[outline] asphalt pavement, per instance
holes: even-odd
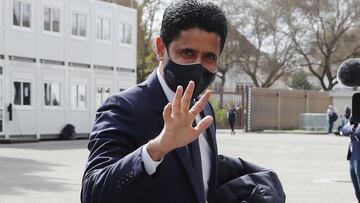
[[[219,153],[226,155],[242,158],[246,160],[275,170],[282,182],[287,196],[287,202],[292,203],[355,203],[356,199],[348,171],[348,161],[346,161],[346,155],[349,138],[323,134],[279,133],[275,132],[267,133],[243,133],[239,131],[236,135],[231,135],[229,130],[218,130],[217,134]],[[86,147],[88,140],[74,140],[70,141],[43,141],[35,143],[7,144],[0,144],[0,203],[76,203],[80,202],[79,196],[81,185],[81,180],[88,154]]]

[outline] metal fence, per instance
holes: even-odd
[[[246,105],[247,107],[246,100],[246,92],[248,88],[247,86],[239,86],[239,87],[236,91],[224,89],[220,89],[216,91],[213,91],[213,100],[216,100],[215,105],[218,105],[214,108],[223,110],[223,114],[227,112],[231,105],[235,105],[237,112],[235,123],[235,128],[243,128],[245,125],[246,117]],[[218,114],[216,120],[218,120],[217,125],[220,128],[228,128],[227,122],[226,118],[219,119],[219,115]],[[223,116],[225,115],[220,115],[220,117]]]
[[[299,90],[280,90],[261,88],[251,88],[247,86],[241,86],[238,91],[217,91],[213,92],[213,97],[217,102],[217,109],[228,109],[232,103],[237,107],[238,117],[237,115],[236,126],[238,128],[245,128],[246,131],[255,131],[269,129],[285,130],[288,129],[298,129],[299,127],[301,113],[322,113],[326,112],[328,105],[331,104],[331,99],[328,92],[309,91]],[[227,126],[223,122],[218,124],[219,128]]]

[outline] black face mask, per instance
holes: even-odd
[[[188,84],[191,79],[195,84],[195,88],[192,97],[193,99],[199,96],[203,91],[207,89],[210,84],[214,81],[215,77],[215,73],[209,71],[200,64],[194,64],[184,65],[178,64],[173,61],[170,58],[164,69],[164,78],[169,88],[175,92],[177,88],[177,86],[181,85],[185,91]]]

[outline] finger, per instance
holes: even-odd
[[[164,108],[163,112],[163,116],[164,120],[165,121],[169,120],[171,118],[171,114],[172,110],[171,107],[172,107],[171,103],[168,103]]]
[[[196,102],[194,106],[190,109],[189,113],[193,115],[194,117],[201,112],[207,103],[211,95],[211,91],[209,90],[207,90],[205,94],[203,94],[199,101]]]
[[[209,127],[210,127],[210,126],[213,122],[213,117],[211,116],[207,116],[203,118],[194,129],[196,133],[196,134],[200,134]]]
[[[190,81],[185,91],[181,101],[181,111],[184,112],[188,112],[190,106],[191,100],[195,85],[193,81]]]
[[[183,92],[183,88],[182,86],[178,86],[175,94],[174,100],[172,106],[172,115],[178,115],[180,113],[181,107],[181,100]]]

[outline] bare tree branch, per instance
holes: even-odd
[[[282,11],[283,16],[286,20],[289,29],[289,33],[296,47],[296,50],[302,57],[309,70],[318,80],[324,90],[331,90],[337,84],[336,75],[338,65],[344,60],[349,57],[357,56],[359,53],[360,37],[356,35],[351,34],[359,22],[359,10],[360,2],[356,1],[336,0],[315,0],[309,1],[293,0],[291,5],[284,3],[284,0],[273,0],[276,4],[281,6],[280,10]],[[296,18],[306,19],[306,21],[296,21]],[[349,37],[353,40],[348,40]],[[301,43],[298,42],[301,38]],[[347,46],[349,48],[343,48]]]

